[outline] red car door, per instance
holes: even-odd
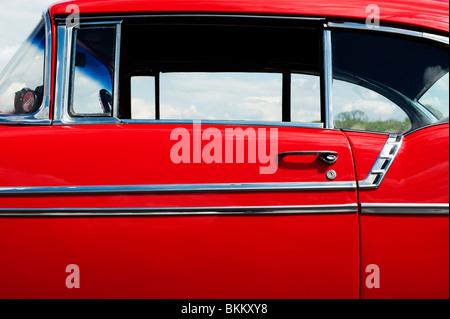
[[[321,100],[321,22],[318,28],[257,28],[258,22],[228,29],[221,24],[169,26],[162,32],[153,32],[153,28],[162,28],[159,22],[140,33],[134,32],[137,23],[123,23],[121,57],[119,61],[119,23],[108,22],[103,25],[97,21],[75,30],[58,25],[58,57],[54,125],[38,127],[1,127],[0,143],[8,156],[0,157],[0,238],[2,258],[8,262],[0,263],[0,297],[5,298],[321,298],[359,298],[359,237],[357,187],[352,152],[346,135],[342,131],[326,128]],[[291,57],[305,59],[308,63],[287,66],[278,64],[279,55],[269,55],[250,60],[252,50],[260,50],[269,38],[276,44],[282,31],[310,43],[312,52],[305,51],[303,43],[292,43]],[[158,108],[152,116],[140,121],[132,117],[142,116],[129,108],[143,102],[130,85],[134,76],[146,76],[156,88],[153,98]],[[134,50],[142,45],[138,35],[146,33],[172,40],[157,47],[166,52]],[[211,53],[217,46],[209,42],[232,38],[247,49]],[[103,61],[120,62],[121,74],[109,64]],[[189,39],[191,50],[175,50]],[[17,145],[31,139],[36,141],[18,149]],[[230,58],[234,69],[222,64]],[[195,38],[184,36],[192,31],[198,32]],[[318,108],[312,111],[305,107],[309,103]],[[179,51],[189,58],[180,61]],[[72,36],[77,47],[70,50]],[[209,30],[214,30],[214,37],[207,37]],[[195,65],[190,64],[193,57],[198,59]],[[216,56],[213,67],[209,59]]]

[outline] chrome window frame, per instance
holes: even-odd
[[[118,88],[120,69],[120,56],[121,28],[122,20],[97,22],[81,22],[77,25],[67,26],[65,21],[57,24],[58,51],[57,58],[55,94],[55,107],[53,125],[94,124],[116,124],[122,122],[117,118],[118,92]],[[113,105],[112,116],[99,117],[94,115],[90,116],[71,116],[70,111],[72,104],[72,99],[71,95],[73,90],[74,66],[75,62],[73,58],[76,47],[76,29],[81,28],[100,28],[102,27],[115,27],[116,32],[115,47],[115,62],[113,80],[114,78],[113,89]]]
[[[52,122],[50,118],[51,92],[52,68],[52,31],[50,15],[48,11],[42,14],[42,17],[44,21],[45,33],[44,65],[43,70],[43,78],[44,90],[43,99],[40,108],[32,114],[10,115],[4,115],[0,116],[0,124],[17,124],[50,125]]]

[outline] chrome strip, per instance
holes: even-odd
[[[332,50],[331,31],[325,29],[323,37],[324,45],[324,61],[325,65],[324,69],[324,73],[325,97],[324,95],[325,103],[325,127],[329,129],[334,129],[334,124],[332,104],[332,86],[333,80],[332,57]]]
[[[134,208],[0,208],[0,216],[59,216],[64,217],[87,216],[179,216],[202,215],[245,215],[249,216],[260,215],[281,215],[310,214],[342,214],[357,213],[358,208],[356,204],[342,204],[340,205],[311,205],[289,206],[249,206],[201,207],[152,207],[148,208],[144,207]]]
[[[325,21],[325,18],[310,17],[304,16],[286,16],[264,15],[256,15],[234,14],[213,14],[205,12],[206,13],[201,13],[193,14],[189,13],[157,14],[139,14],[141,15],[133,14],[114,15],[104,16],[86,16],[80,17],[80,21],[86,20],[91,21],[102,19],[103,20],[116,19],[120,19],[127,18],[125,19],[142,18],[164,18],[162,19],[171,18],[203,18],[201,17],[210,18],[234,18],[257,19],[272,19],[276,20],[313,21]],[[66,17],[62,18],[54,18],[59,23],[65,23]]]
[[[396,157],[401,147],[403,140],[403,136],[391,134],[388,138],[383,148],[371,170],[365,180],[358,182],[359,187],[363,189],[374,189],[378,188],[383,180]]]
[[[69,186],[61,187],[57,186],[49,187],[0,187],[0,195],[34,195],[41,194],[52,195],[67,194],[71,195],[84,194],[118,194],[141,193],[175,193],[208,192],[257,192],[264,191],[268,192],[275,191],[306,191],[345,190],[356,190],[356,182],[318,182],[316,183],[300,182],[298,183],[263,183],[219,184],[189,184],[135,185],[118,185],[96,186]]]
[[[311,123],[289,122],[250,121],[240,120],[201,120],[202,125],[218,125],[241,126],[258,126],[281,127],[291,127],[308,128],[323,129],[324,127],[323,123]],[[195,120],[140,120],[122,119],[120,123],[127,124],[159,124],[192,125]]]
[[[428,215],[432,214],[441,215],[449,215],[449,204],[415,204],[381,203],[361,203],[361,214],[395,214]]]
[[[44,92],[42,104],[38,111],[34,114],[22,115],[0,116],[0,124],[15,124],[50,125],[52,121],[50,119],[51,88],[52,70],[52,36],[51,19],[48,11],[42,14],[45,28],[45,42],[44,65]]]
[[[365,24],[350,22],[328,22],[328,27],[331,28],[339,29],[362,30],[389,33],[404,35],[419,38],[431,40],[445,44],[449,45],[449,38],[444,36],[432,34],[433,33],[422,32],[404,29],[391,27],[381,26],[374,28],[368,28]]]

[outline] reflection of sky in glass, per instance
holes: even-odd
[[[449,115],[449,73],[448,73],[434,84],[419,101],[424,105],[428,105],[437,110],[441,113],[443,118],[450,116]]]
[[[291,79],[291,118],[293,122],[305,122],[312,123],[321,121],[320,83],[320,76],[315,76],[300,74],[292,74]]]
[[[334,79],[333,82],[333,112],[335,116],[342,112],[363,111],[370,121],[385,121],[393,119],[400,121],[404,121],[407,116],[405,112],[398,106],[383,96],[369,89],[347,82]]]
[[[282,113],[282,75],[270,73],[162,73],[161,78],[161,119],[192,119],[215,120],[246,120],[269,121],[281,121]]]
[[[155,77],[149,76],[136,76],[131,78],[131,119],[155,119]]]
[[[91,54],[79,46],[77,46],[77,54],[83,54],[85,57],[85,67],[75,67],[74,83],[73,112],[81,114],[88,114],[103,113],[99,98],[99,93],[101,89],[105,89],[112,93],[112,82],[110,73],[106,66],[99,61]]]
[[[14,105],[15,93],[24,88],[28,88],[34,90],[39,86],[43,85],[43,75],[45,48],[45,40],[44,25],[41,24],[38,31],[27,40],[18,51],[9,64],[0,76],[0,113],[11,114],[14,112]]]

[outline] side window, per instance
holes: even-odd
[[[411,128],[411,123],[409,118],[405,112],[397,105],[382,95],[374,91],[358,85],[344,81],[334,80],[333,85],[333,111],[335,115],[334,120],[335,127],[339,128],[380,132],[396,133],[409,131]]]
[[[404,132],[437,122],[440,117],[448,116],[448,81],[449,63],[448,47],[430,42],[372,32],[333,31],[332,36],[333,68],[333,110],[335,127],[339,128],[394,133]]]
[[[44,21],[41,21],[35,30],[20,48],[8,65],[0,75],[0,116],[9,115],[20,115],[33,114],[40,108],[43,99],[44,77],[45,41],[45,28]]]
[[[185,24],[166,25],[125,21],[122,25],[121,64],[120,101],[119,118],[129,120],[195,120],[229,121],[280,122],[306,123],[315,127],[322,127],[321,83],[322,57],[321,40],[323,33],[318,24],[308,28],[303,26],[289,27],[282,25],[267,25],[267,19],[261,24],[256,19],[250,26],[247,20],[236,20],[232,25],[222,24],[215,20],[202,25],[201,19]],[[142,50],[142,34],[152,34],[152,50]],[[291,41],[285,39],[297,39]]]
[[[227,120],[282,121],[282,75],[275,73],[162,73],[161,78],[161,119],[182,119]]]
[[[429,110],[435,116],[441,121],[449,121],[449,73],[447,73],[434,84],[418,101]]]
[[[76,40],[75,51],[73,57],[73,75],[70,114],[73,116],[98,116],[103,117],[108,116],[112,116],[115,60],[115,49],[116,31],[114,26],[109,27],[93,27],[77,29],[75,33]]]

